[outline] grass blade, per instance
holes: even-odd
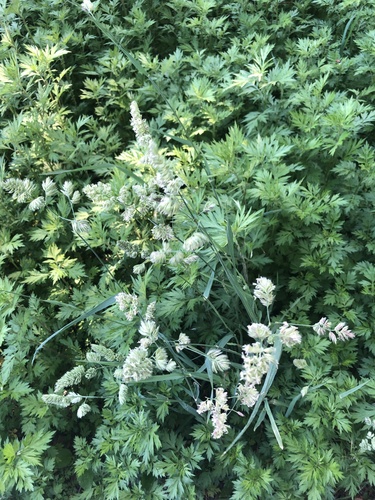
[[[345,27],[339,51],[340,57],[343,57],[343,52],[346,44],[351,35],[352,32],[354,28],[354,22],[357,18],[356,14],[350,18]]]
[[[32,360],[32,364],[34,363],[37,353],[51,340],[64,331],[78,323],[86,319],[91,316],[92,316],[114,304],[115,302],[116,295],[115,295],[105,300],[97,306],[84,313],[74,320],[67,324],[63,327],[55,332],[42,342],[35,351]]]
[[[340,399],[342,399],[355,392],[359,390],[370,382],[370,380],[368,380],[364,382],[351,389],[339,394]]]
[[[270,420],[271,426],[275,436],[280,448],[284,449],[281,436],[271,410],[267,398],[265,401],[265,409]]]
[[[203,296],[206,300],[209,297],[214,280],[215,276],[215,272],[214,269],[211,273],[210,277],[207,284],[203,294]]]
[[[265,408],[263,408],[259,415],[258,419],[253,429],[255,431],[263,421],[265,417],[266,413],[266,412]]]
[[[230,340],[235,336],[231,333],[228,334],[223,337],[223,338],[218,341],[216,345],[221,348],[224,348],[229,341]]]
[[[311,392],[323,386],[325,384],[320,384],[312,387],[308,387],[301,390],[298,395],[295,396],[290,403],[287,410],[285,414],[285,417],[289,417],[293,410],[295,405],[298,401],[300,399],[305,396],[307,392]]]
[[[302,398],[302,394],[300,393],[294,397],[290,403],[287,410],[285,414],[285,417],[288,418],[292,412],[295,406],[298,401],[298,400]]]

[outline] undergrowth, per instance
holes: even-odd
[[[201,0],[70,2],[59,0],[1,1],[0,95],[1,133],[0,322],[0,473],[0,496],[4,499],[296,499],[354,498],[374,486],[374,306],[375,284],[373,211],[374,207],[374,7],[364,0],[244,1]]]

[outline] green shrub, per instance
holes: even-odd
[[[363,0],[286,2],[201,0],[160,2],[149,0],[130,2],[111,1],[80,4],[44,1],[2,3],[2,38],[0,56],[1,169],[0,292],[1,391],[0,396],[1,498],[152,499],[166,498],[309,499],[352,498],[375,481],[373,460],[374,396],[373,340],[375,279],[373,215],[374,207],[373,70],[374,8]]]

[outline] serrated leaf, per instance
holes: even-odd
[[[10,443],[6,443],[2,450],[4,459],[8,463],[12,463],[16,456],[16,452],[12,444],[13,443],[8,442]]]

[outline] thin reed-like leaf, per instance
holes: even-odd
[[[264,407],[261,412],[260,412],[257,420],[253,428],[254,431],[258,428],[263,421],[265,417],[266,413],[266,409]]]
[[[88,318],[107,308],[115,303],[116,295],[115,295],[105,300],[97,306],[84,313],[74,320],[70,322],[60,329],[55,332],[42,342],[35,351],[32,360],[32,364],[34,363],[37,353],[50,341],[58,335],[76,324],[87,319]]]
[[[205,289],[203,293],[203,296],[206,300],[209,297],[214,280],[215,276],[215,273],[216,272],[212,271],[209,279]]]
[[[269,418],[273,432],[278,443],[280,448],[284,450],[284,448],[281,436],[274,418],[267,399],[265,399],[265,409]]]
[[[344,392],[339,394],[340,399],[342,399],[359,390],[370,382],[370,380],[368,380],[360,384],[355,387]]]
[[[340,57],[343,57],[343,52],[347,42],[349,40],[355,25],[355,21],[357,20],[357,15],[353,15],[349,20],[346,25],[344,31],[339,51]]]
[[[228,334],[223,337],[223,338],[218,341],[216,345],[221,348],[224,348],[229,341],[229,340],[233,338],[233,334]]]

